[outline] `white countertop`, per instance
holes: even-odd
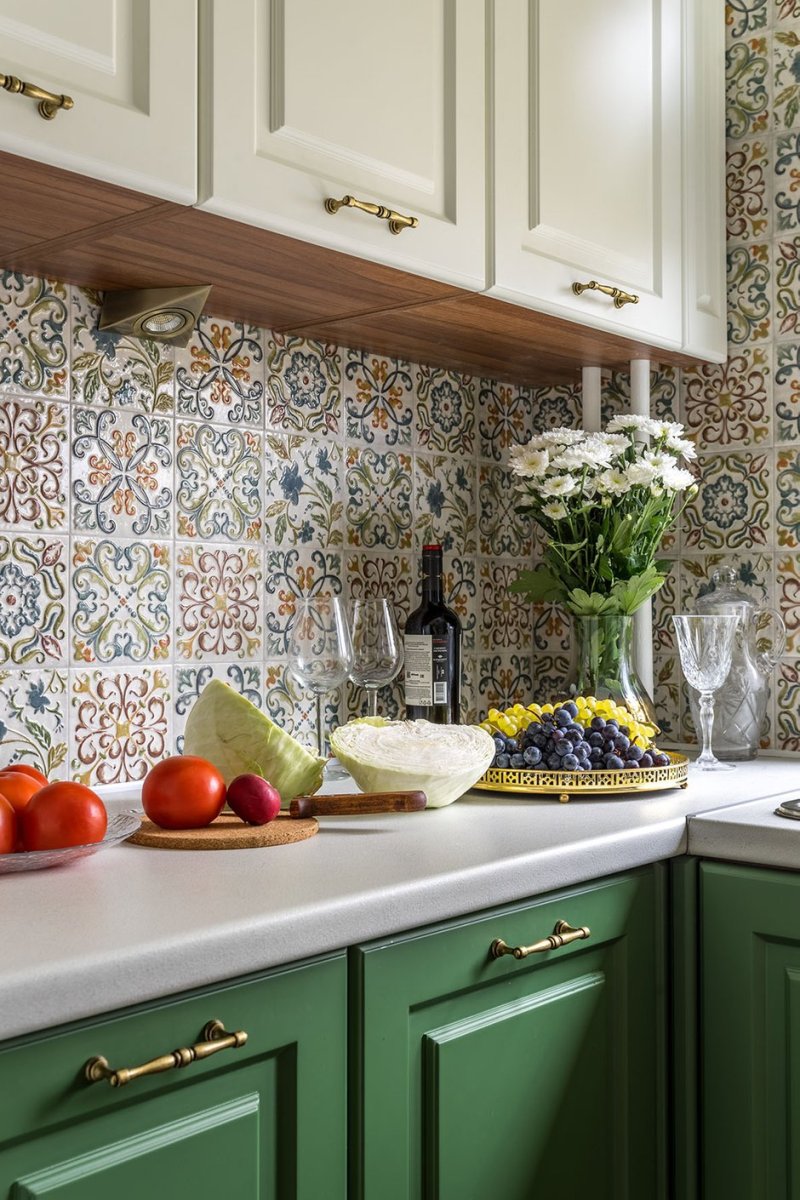
[[[689,853],[697,856],[778,868],[800,870],[800,821],[776,816],[777,801],[773,798],[755,800],[731,808],[700,815],[691,820],[689,830]],[[797,785],[787,798],[800,797],[800,764],[798,764]]]
[[[416,814],[322,818],[320,832],[308,841],[271,849],[210,852],[163,851],[124,845],[59,869],[0,876],[0,1035],[2,1039],[344,947],[356,943],[564,887],[688,852],[687,816],[739,803],[768,813],[781,798],[799,793],[800,764],[791,759],[761,758],[732,772],[695,776],[686,790],[562,803],[473,792],[447,808]],[[800,847],[800,827],[782,820],[795,846]],[[697,853],[719,856],[707,842]]]

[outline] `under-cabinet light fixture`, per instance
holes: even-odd
[[[211,289],[209,286],[142,289],[105,292],[98,328],[117,334],[129,334],[139,337],[147,337],[179,346],[187,344]]]

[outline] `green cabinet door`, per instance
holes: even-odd
[[[702,1170],[705,1200],[800,1200],[800,875],[776,871],[708,863],[701,865],[702,955],[701,1011],[702,1081]]]
[[[654,867],[351,951],[350,969],[356,1039],[351,1056],[352,1196],[360,1198],[450,1200],[655,1200],[665,1195],[665,1122],[666,1118],[664,965],[665,947],[662,868]],[[591,928],[590,939],[521,959],[490,957],[490,945],[498,937],[513,945],[527,945],[551,934],[559,919]]]
[[[346,1193],[346,959],[342,955],[219,986],[0,1046],[0,1199],[5,1200],[167,1200],[185,1196],[200,1200],[343,1200]],[[207,1021],[219,1019],[228,1031],[245,1030],[247,1041],[180,1068],[138,1078],[117,1089],[104,1080],[89,1084],[82,1075],[86,1060],[101,1054],[113,1068],[131,1067],[199,1041]]]

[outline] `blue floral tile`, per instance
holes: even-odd
[[[779,750],[795,752],[800,751],[800,660],[785,659],[780,662],[777,671],[777,684],[775,700],[776,722],[776,746]]]
[[[549,702],[565,697],[572,672],[570,657],[563,653],[537,653],[533,655],[531,667],[533,686],[532,695],[538,703]]]
[[[332,442],[321,442],[294,435],[286,437],[268,434],[266,438],[266,493],[265,532],[267,541],[277,547],[310,544],[326,547],[339,546],[343,543],[343,505],[341,482],[342,449]]]
[[[483,656],[478,659],[477,669],[477,706],[480,719],[484,718],[489,708],[494,707],[502,710],[516,703],[529,704],[534,693],[530,654],[511,653]]]
[[[774,89],[773,104],[775,125],[779,129],[792,129],[800,125],[800,32],[795,28],[784,28],[775,31],[773,43],[774,67]]]
[[[339,595],[342,591],[342,559],[340,554],[303,547],[285,551],[267,551],[265,566],[266,606],[266,654],[270,659],[287,654],[287,635],[298,599],[302,597]]]
[[[775,249],[775,321],[778,337],[785,338],[800,335],[800,237],[778,240]]]
[[[793,553],[778,556],[775,565],[775,581],[776,601],[775,606],[782,616],[786,627],[786,655],[800,656],[800,555]]]
[[[688,503],[683,516],[683,546],[685,550],[748,549],[770,545],[772,540],[771,487],[771,464],[767,454],[756,455],[743,453],[703,456],[698,463],[701,484],[698,494]]]
[[[727,0],[725,13],[727,35],[729,40],[740,38],[755,31],[766,27],[768,18],[768,6],[773,0]]]
[[[412,566],[412,557],[406,553],[359,551],[346,554],[344,566],[350,601],[367,598],[385,598],[391,602],[400,633],[404,629],[406,617],[420,603],[417,588],[419,573],[416,565]]]
[[[296,682],[288,671],[286,663],[267,661],[264,670],[265,692],[265,710],[274,722],[315,753],[317,748],[316,731],[316,704],[314,695]],[[327,694],[323,708],[327,736],[331,730],[339,725],[342,711],[346,709],[343,687]]]
[[[800,229],[800,133],[780,134],[775,141],[774,199],[776,227],[779,232]]]
[[[334,435],[339,433],[342,419],[341,360],[339,349],[333,345],[279,333],[272,333],[269,338],[267,362],[267,425],[281,430]]]
[[[479,596],[480,628],[479,643],[481,651],[485,652],[514,650],[522,654],[531,654],[533,627],[532,606],[517,595],[510,593],[509,588],[519,572],[518,566],[491,559],[485,559],[480,561],[480,592]]]
[[[136,413],[78,408],[73,411],[72,471],[72,524],[75,531],[97,531],[103,534],[140,537],[172,533],[172,427],[169,419]]]
[[[417,407],[416,412],[418,445],[428,450],[470,456],[475,450],[475,384],[472,378],[441,368],[418,366],[416,370]]]
[[[58,399],[69,399],[69,382],[67,360],[68,321],[67,288],[63,283],[28,276],[4,270],[0,275],[0,393],[23,392]]]
[[[756,241],[768,235],[770,230],[769,184],[770,180],[770,143],[761,137],[729,143],[726,161],[726,230],[728,241],[745,242]]]
[[[176,407],[179,415],[197,419],[237,425],[262,427],[264,414],[263,358],[263,332],[252,324],[201,316],[187,346],[176,352]]]
[[[249,431],[178,421],[176,428],[176,470],[175,477],[178,536],[201,540],[259,541],[261,536],[263,471],[262,466],[263,442],[262,435]]]
[[[528,559],[532,552],[531,521],[515,511],[519,498],[510,472],[499,466],[480,466],[478,481],[478,499],[480,550],[482,555],[503,556],[512,556],[517,559]]]
[[[51,780],[67,778],[66,762],[67,754],[67,672],[55,669],[41,670],[4,670],[0,671],[0,754],[6,763],[28,763],[44,773]]]
[[[65,661],[67,543],[65,538],[0,535],[0,664],[55,666]]]
[[[411,444],[413,427],[413,382],[410,363],[351,349],[344,349],[344,397],[347,437],[370,444],[378,440],[390,446],[407,446]]]
[[[0,461],[3,465],[0,475],[0,526],[12,529],[59,530],[67,527],[67,492],[68,470],[67,431],[67,406],[41,401],[24,402],[7,399],[0,406]]]
[[[726,54],[726,137],[739,138],[766,131],[769,124],[770,38],[766,36],[756,36],[734,41],[729,44]]]
[[[731,446],[751,446],[769,442],[771,434],[771,371],[767,347],[750,347],[733,352],[725,364],[701,363],[684,371],[682,379],[684,424],[700,449],[718,449]]]
[[[92,290],[74,287],[72,291],[72,399],[83,403],[123,409],[133,409],[155,414],[169,414],[173,412],[174,350],[170,346],[152,339],[118,335],[98,328],[101,305],[100,295]]]
[[[256,663],[209,663],[201,666],[181,665],[175,667],[174,703],[173,712],[173,738],[176,754],[184,754],[184,739],[186,722],[190,711],[208,682],[215,678],[227,684],[258,708],[263,708],[263,666]]]
[[[800,342],[778,343],[775,348],[774,407],[776,421],[775,436],[776,442],[800,442]]]
[[[348,447],[346,454],[346,468],[345,483],[347,502],[346,511],[347,545],[367,548],[408,549],[412,543],[412,460],[410,455],[388,450],[380,452],[370,448]]]
[[[169,658],[171,647],[171,595],[170,548],[161,542],[125,542],[109,539],[74,539],[72,551],[72,655],[75,663],[115,663],[160,661]]]
[[[787,449],[778,451],[776,457],[776,539],[778,547],[793,549],[800,547],[800,451]]]
[[[70,737],[72,778],[88,786],[141,782],[153,766],[170,753],[171,690],[169,672],[163,668],[132,667],[117,673],[95,669],[70,672],[72,717]]]
[[[515,445],[527,441],[533,433],[531,393],[529,389],[506,383],[483,379],[478,385],[478,409],[479,453],[481,457],[501,462],[506,460],[509,450]]]
[[[770,248],[766,243],[734,247],[728,250],[727,258],[728,270],[727,282],[728,296],[728,342],[735,347],[745,343],[768,340],[771,336],[770,303]]]
[[[580,384],[533,388],[531,394],[532,423],[533,433],[540,433],[546,430],[563,426],[579,428],[582,422],[582,405]]]
[[[711,593],[713,589],[711,577],[715,568],[722,566],[731,566],[736,572],[736,588],[744,593],[759,606],[772,606],[773,559],[771,555],[746,551],[738,553],[726,550],[715,554],[685,556],[681,563],[680,608],[675,611],[696,612],[697,601]]]
[[[175,578],[175,633],[177,654],[184,659],[213,660],[255,659],[261,656],[263,621],[263,585],[262,548],[250,546],[178,544]]]
[[[414,459],[416,509],[415,539],[418,550],[426,543],[440,542],[444,551],[470,555],[477,551],[475,493],[475,469],[474,464],[443,456],[431,457],[419,454]]]

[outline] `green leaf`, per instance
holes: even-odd
[[[626,580],[620,580],[612,586],[612,594],[622,613],[631,614],[635,611],[665,583],[665,577],[658,572],[654,566],[650,566],[647,570]]]
[[[545,601],[562,601],[564,597],[564,587],[562,581],[545,566],[541,566],[533,570],[520,572],[516,579],[510,584],[509,589],[510,593],[522,595],[531,603],[537,603]]]
[[[575,615],[584,616],[597,616],[611,614],[619,612],[618,603],[614,597],[595,592],[590,594],[580,588],[574,588],[568,593],[567,606]]]

